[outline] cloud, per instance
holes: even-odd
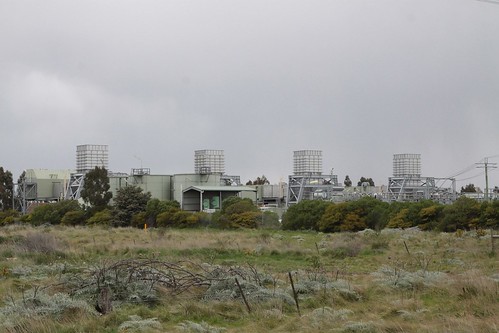
[[[110,165],[115,170],[126,171],[138,163],[135,154],[156,173],[192,172],[194,149],[224,149],[226,153],[226,170],[247,180],[265,174],[273,183],[292,172],[293,149],[323,149],[324,172],[333,168],[342,181],[347,173],[354,181],[362,176],[374,178],[376,184],[385,183],[392,172],[392,156],[396,153],[421,153],[425,176],[443,176],[463,168],[488,155],[496,155],[499,135],[494,126],[498,123],[499,49],[497,6],[476,1],[351,1],[253,1],[249,2],[217,1],[116,1],[98,2],[54,0],[42,3],[35,1],[1,2],[0,7],[0,38],[3,44],[0,59],[0,134],[3,141],[14,142],[1,152],[6,167],[16,172],[29,167],[74,167],[75,146],[84,143],[110,144]]]

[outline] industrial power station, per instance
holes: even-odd
[[[449,203],[455,200],[457,196],[455,185],[455,179],[449,178],[421,177],[421,158],[420,154],[395,154],[393,157],[393,177],[389,177],[388,184],[387,201],[413,201],[426,200],[430,199],[444,203]],[[450,189],[442,186],[447,180],[451,185]]]
[[[303,200],[310,200],[317,199],[330,200],[344,189],[339,185],[337,175],[332,174],[324,175],[322,171],[322,151],[318,150],[300,150],[294,151],[293,160],[293,175],[288,176],[288,186],[286,204],[288,207]]]
[[[108,173],[113,198],[121,188],[128,186],[138,186],[145,192],[150,192],[152,197],[162,200],[174,200],[180,203],[182,209],[189,211],[202,211],[213,212],[221,208],[224,199],[231,196],[238,196],[251,199],[260,206],[285,208],[304,200],[317,200],[336,201],[354,200],[366,195],[389,201],[416,201],[429,199],[445,203],[453,202],[457,197],[454,178],[421,177],[421,154],[393,154],[393,176],[388,178],[388,186],[371,187],[366,184],[360,186],[346,187],[338,182],[338,176],[334,174],[332,168],[329,174],[323,173],[322,150],[298,150],[293,152],[293,174],[289,175],[287,183],[242,186],[239,176],[225,174],[225,158],[223,150],[206,149],[194,151],[194,172],[169,175],[153,175],[149,168],[133,168],[130,173]],[[22,211],[26,213],[31,203],[57,201],[63,199],[78,200],[84,185],[85,174],[97,166],[108,169],[109,159],[109,150],[107,145],[87,144],[76,146],[76,170],[60,170],[26,169],[17,186],[17,200]],[[442,186],[450,182],[450,187]]]

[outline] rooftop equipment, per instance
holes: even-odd
[[[195,150],[195,174],[218,174],[222,175],[225,171],[225,165],[224,150]]]
[[[86,145],[78,145],[76,151],[76,173],[81,173],[83,174],[97,167],[95,166],[108,169],[108,145],[84,144]]]
[[[293,164],[293,169],[294,175],[322,175],[322,151],[318,150],[300,150],[298,151],[294,151]]]

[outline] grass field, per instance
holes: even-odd
[[[497,255],[492,252],[490,233],[484,232],[434,233],[415,230],[385,230],[379,233],[369,230],[357,233],[325,234],[313,232],[289,232],[277,230],[234,230],[196,229],[186,230],[154,229],[150,230],[48,226],[35,227],[16,225],[0,228],[0,293],[3,297],[0,304],[0,332],[331,332],[499,332],[499,272]]]

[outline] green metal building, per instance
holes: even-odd
[[[46,202],[59,200],[64,197],[64,195],[72,170],[60,170],[38,169],[27,169],[25,172],[25,176],[20,186],[19,190],[24,194],[23,197],[27,200],[45,201]]]
[[[160,200],[174,200],[180,203],[182,209],[189,211],[213,211],[221,208],[221,204],[224,199],[230,196],[239,196],[245,198],[249,198],[256,203],[256,189],[244,186],[226,186],[222,175],[218,174],[197,174],[151,175],[148,169],[134,169],[130,175],[122,174],[111,174],[109,178],[110,180],[110,189],[115,197],[118,190],[126,186],[137,186],[143,189],[144,192],[150,192],[152,198],[156,198]]]

